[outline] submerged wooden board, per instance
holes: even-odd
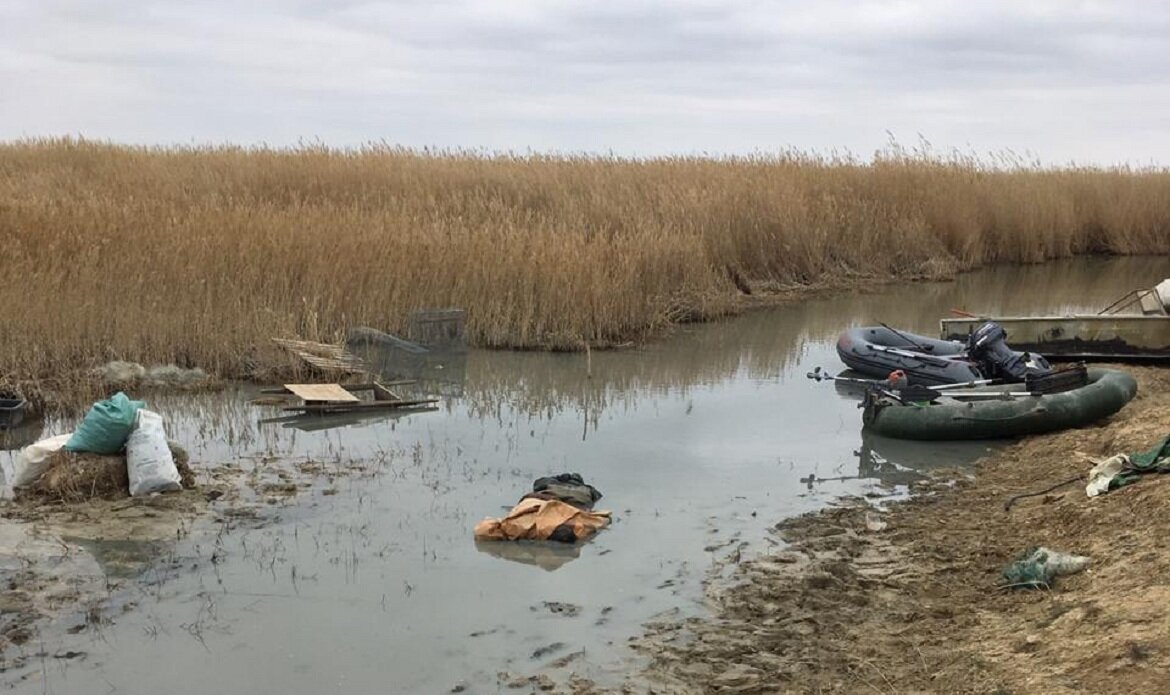
[[[286,389],[306,402],[339,403],[355,403],[359,401],[358,397],[338,384],[284,384]]]
[[[436,399],[420,399],[418,400],[383,401],[364,401],[357,403],[320,403],[285,406],[282,410],[292,412],[315,413],[337,413],[380,410],[406,409],[430,405],[440,401]]]

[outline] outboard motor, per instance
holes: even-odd
[[[1000,378],[1012,381],[1023,381],[1030,376],[1042,376],[1053,372],[1049,362],[1041,355],[1025,352],[1013,351],[1006,343],[1006,332],[1000,324],[993,322],[986,322],[979,326],[968,338],[968,355],[977,361],[985,375],[991,378]]]

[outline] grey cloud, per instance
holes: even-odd
[[[829,1],[645,2],[600,3],[444,0],[433,2],[180,2],[0,2],[0,137],[68,133],[139,142],[230,141],[284,143],[315,137],[341,146],[382,138],[402,144],[639,153],[747,151],[787,146],[852,149],[865,154],[884,143],[887,129],[911,139],[921,132],[943,146],[1032,149],[1051,159],[1144,159],[1170,148],[1170,136],[1152,107],[1170,100],[1170,10],[1155,2],[1130,4],[905,2],[882,4]],[[1132,128],[1133,113],[1141,107],[1150,114]]]

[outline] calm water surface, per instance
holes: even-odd
[[[239,522],[221,537],[212,562],[218,525],[208,520],[184,540],[159,539],[168,572],[150,569],[116,601],[138,604],[102,629],[67,635],[68,618],[44,627],[42,644],[25,645],[30,652],[85,651],[81,660],[44,659],[0,675],[16,692],[55,693],[442,693],[461,683],[471,692],[498,692],[497,672],[532,673],[575,651],[586,654],[564,667],[604,681],[637,666],[625,644],[651,617],[702,612],[702,581],[730,555],[770,548],[768,527],[784,517],[820,508],[842,495],[895,490],[929,467],[968,463],[987,450],[980,444],[921,445],[862,437],[856,400],[847,391],[804,378],[814,366],[841,369],[831,345],[844,326],[882,322],[933,336],[951,307],[983,312],[1026,313],[1099,309],[1132,287],[1149,287],[1170,274],[1166,258],[1065,262],[968,274],[953,283],[915,284],[821,300],[689,328],[644,349],[584,355],[471,351],[463,364],[449,364],[440,410],[307,432],[288,423],[259,423],[274,412],[246,404],[254,390],[149,399],[202,469],[265,457],[322,462],[334,467],[365,463],[375,474],[319,480],[312,489],[277,506],[266,523]],[[615,523],[591,542],[558,553],[522,544],[475,545],[470,530],[481,517],[503,513],[543,474],[577,471],[606,494],[598,507],[613,510]],[[544,602],[573,604],[577,614],[551,612]],[[65,430],[71,423],[49,423],[44,435]],[[92,541],[88,549],[98,555],[110,549]]]

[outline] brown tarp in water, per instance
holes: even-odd
[[[534,498],[522,499],[503,519],[484,519],[475,526],[474,535],[477,540],[545,540],[550,538],[555,530],[563,525],[571,529],[575,539],[580,540],[588,537],[608,524],[610,520],[610,511],[595,512],[584,511],[559,500],[546,500]]]

